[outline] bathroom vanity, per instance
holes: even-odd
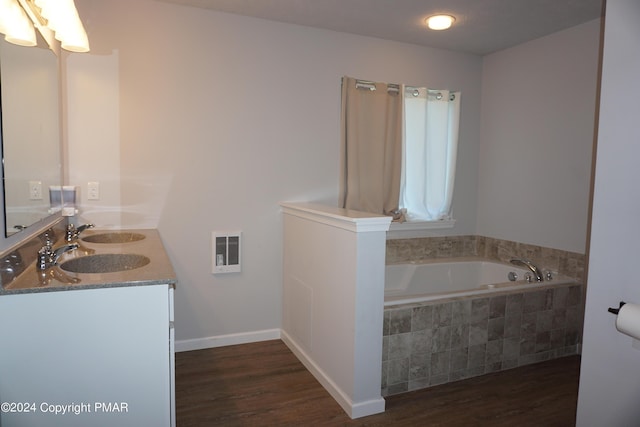
[[[50,196],[64,184],[62,162],[64,126],[69,120],[61,114],[64,96],[60,91],[68,77],[60,74],[67,68],[59,61],[61,45],[52,37],[43,38],[38,30],[36,47],[19,46],[0,40],[1,107],[2,189],[0,209],[5,231],[0,234],[0,417],[1,427],[76,426],[175,426],[173,316],[173,295],[176,277],[156,230],[88,231],[79,236],[78,248],[61,256],[57,266],[53,261],[60,252],[52,250],[66,244],[64,230],[67,218],[62,212],[69,200]],[[54,246],[45,252],[43,246],[50,239]]]
[[[176,277],[156,230],[128,230],[142,239],[112,243],[114,239],[96,239],[99,243],[90,243],[92,237],[106,232],[90,230],[80,236],[78,248],[63,255],[56,266],[41,272],[32,264],[0,291],[0,422],[3,427],[20,426],[102,426],[107,425],[130,426],[175,426],[173,311],[173,295]],[[119,272],[110,255],[134,254],[148,261],[143,265],[124,265]]]

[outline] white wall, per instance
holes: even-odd
[[[479,161],[477,234],[581,253],[585,254],[597,81],[600,23],[596,20],[484,57],[482,84],[482,129]]]
[[[178,340],[204,340],[203,344],[216,344],[205,338],[275,329],[281,326],[282,249],[280,201],[305,200],[336,202],[338,194],[340,77],[345,75],[374,80],[457,89],[463,91],[462,124],[454,209],[458,223],[453,234],[475,233],[475,204],[480,117],[481,57],[238,16],[146,0],[76,0],[90,38],[92,53],[67,59],[70,74],[84,77],[83,86],[69,93],[69,177],[86,192],[86,181],[100,180],[102,200],[88,202],[83,195],[83,218],[101,226],[158,227],[180,280],[176,293],[176,336]],[[239,274],[212,276],[210,236],[212,230],[243,230],[243,271]]]
[[[339,154],[340,77],[346,75],[373,80],[458,89],[463,92],[459,157],[453,207],[457,227],[433,234],[479,234],[584,253],[596,80],[599,24],[595,21],[483,58],[474,56],[152,1],[78,0],[77,5],[90,37],[92,52],[84,55],[69,55],[66,62],[69,74],[69,129],[68,164],[70,183],[81,186],[82,215],[79,221],[93,221],[100,226],[159,227],[181,283],[176,293],[177,340],[203,339],[280,328],[282,274],[280,201],[307,200],[337,202]],[[211,275],[211,230],[243,230],[243,273],[224,276]],[[86,201],[86,182],[100,181],[101,201]],[[480,124],[481,88],[483,93],[482,142]]]
[[[120,163],[121,155],[120,145],[119,106],[120,99],[119,88],[119,68],[118,51],[116,50],[107,55],[87,55],[69,54],[66,60],[66,94],[68,101],[67,111],[72,123],[68,128],[69,146],[67,156],[69,166],[66,170],[66,182],[78,187],[76,196],[82,207],[82,219],[103,226],[121,226],[122,218],[120,183],[121,169]],[[99,182],[99,200],[87,201],[87,185],[89,181]],[[131,208],[125,207],[125,212]]]
[[[638,283],[638,253],[640,205],[638,186],[640,170],[636,164],[640,154],[637,100],[640,96],[640,53],[637,46],[640,35],[640,4],[635,0],[607,0],[600,108],[595,173],[594,193],[586,303],[584,337],[578,405],[577,425],[581,427],[602,426],[637,426],[640,419],[640,349],[632,348],[632,339],[616,331],[614,315],[607,312],[607,307],[617,307],[619,302],[640,303],[640,287]]]

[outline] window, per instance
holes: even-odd
[[[446,90],[436,90],[362,81],[344,77],[342,91],[342,159],[340,196],[341,206],[346,208],[394,216],[394,221],[415,223],[420,222],[439,223],[436,228],[447,222],[451,223],[451,203],[454,183],[458,133],[460,93]]]
[[[451,202],[453,191],[457,151],[460,93],[443,90],[431,90],[424,88],[405,87],[404,95],[404,115],[402,176],[399,207],[403,210],[407,221],[435,221],[451,219]]]

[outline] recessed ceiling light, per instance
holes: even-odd
[[[444,30],[450,28],[455,20],[454,16],[448,15],[435,15],[428,17],[425,21],[428,27],[433,30]]]

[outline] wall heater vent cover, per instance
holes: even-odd
[[[214,231],[212,234],[212,260],[212,274],[241,272],[241,237],[242,233],[240,231],[226,232]]]

